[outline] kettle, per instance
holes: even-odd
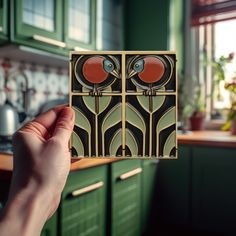
[[[6,101],[6,103],[2,105],[0,105],[0,137],[2,137],[11,139],[11,137],[15,131],[19,128],[19,116],[16,110],[11,104],[9,101]]]

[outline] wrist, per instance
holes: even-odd
[[[49,201],[49,197],[45,195],[45,191],[39,190],[33,191],[29,191],[34,189],[28,186],[20,191],[16,192],[15,195],[11,194],[5,208],[4,208],[2,216],[0,219],[0,226],[1,228],[1,223],[6,225],[3,227],[7,228],[8,235],[13,235],[17,232],[18,235],[26,236],[30,235],[37,235],[39,236],[42,229],[47,219],[50,212],[50,205],[51,201]]]

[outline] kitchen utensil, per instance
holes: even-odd
[[[15,108],[11,105],[9,101],[7,100],[5,104],[1,105],[0,106],[0,136],[5,137],[9,137],[9,140],[13,134],[19,127],[19,117],[17,112]]]

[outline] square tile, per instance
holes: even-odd
[[[70,91],[70,105],[75,111],[75,125],[71,140],[71,148],[72,156],[106,158],[114,157],[123,158],[169,158],[177,158],[176,122],[177,118],[176,65],[176,55],[171,52],[139,52],[120,51],[104,52],[89,52],[72,52],[70,60],[70,78],[71,82]]]

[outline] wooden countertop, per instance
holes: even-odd
[[[215,131],[195,131],[189,134],[178,134],[178,144],[194,145],[215,146],[219,147],[236,148],[236,136],[232,136],[229,132]],[[92,159],[78,159],[78,161],[72,162],[71,167],[71,171],[84,169],[87,168],[105,164],[113,162],[119,160],[119,159],[112,158],[114,159],[94,159],[90,158]],[[0,154],[0,172],[1,178],[3,174],[7,175],[11,174],[13,166],[12,161],[12,156],[10,155],[4,154]]]
[[[216,131],[194,131],[188,134],[178,134],[178,143],[181,144],[193,145],[212,146],[221,147],[232,148],[236,148],[236,136],[231,135],[230,132]]]
[[[116,158],[106,159],[94,159],[90,158],[88,159],[73,159],[72,161],[70,170],[72,171],[79,170],[92,167],[101,165],[109,163],[120,160]],[[13,167],[13,159],[12,155],[6,154],[0,154],[0,173],[1,175],[4,171],[5,174],[11,174]]]

